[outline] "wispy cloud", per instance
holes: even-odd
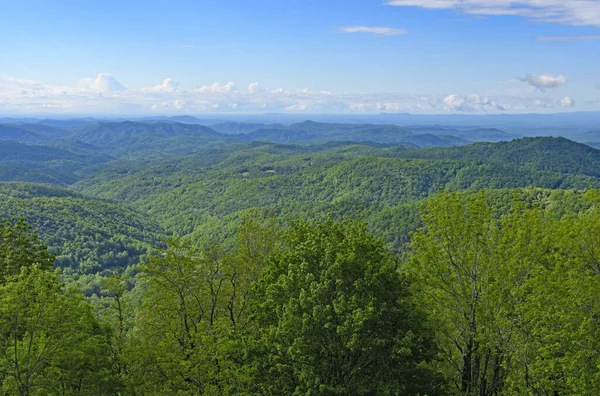
[[[519,16],[539,21],[579,26],[593,26],[600,27],[600,0],[595,0],[388,0],[384,3],[391,6],[418,7],[432,9],[454,9],[468,14],[484,16]]]
[[[533,75],[530,75],[520,79],[520,81],[525,82],[530,85],[540,90],[540,91],[544,91],[549,88],[555,88],[562,85],[566,82],[566,77],[561,74],[557,76],[554,76],[550,74],[542,74],[537,76]]]
[[[548,42],[581,42],[596,41],[600,41],[600,35],[590,35],[588,36],[542,36],[536,37],[537,41]]]
[[[381,36],[386,36],[403,35],[408,33],[406,30],[397,28],[385,27],[380,27],[358,26],[347,26],[338,28],[338,31],[345,33],[367,33],[376,35]]]

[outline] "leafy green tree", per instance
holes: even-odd
[[[569,207],[544,206],[542,201],[530,201],[528,196],[515,195],[507,201],[502,214],[493,216],[484,193],[472,196],[444,192],[430,201],[423,216],[424,227],[413,236],[414,254],[410,264],[419,278],[418,286],[425,296],[424,300],[436,319],[436,332],[444,363],[441,370],[456,384],[457,394],[466,395],[534,394],[539,395],[595,395],[600,391],[599,351],[600,281],[598,244],[600,240],[600,213],[596,207],[569,214]]]
[[[19,274],[22,266],[31,266],[35,264],[39,266],[42,270],[51,270],[56,256],[48,252],[48,248],[39,241],[37,235],[22,217],[15,221],[3,220],[0,224],[0,283],[3,283],[10,276]]]
[[[108,338],[93,314],[91,308],[80,293],[63,291],[56,275],[34,266],[23,268],[20,274],[8,277],[6,283],[0,287],[0,373],[2,384],[2,389],[5,394],[17,394],[22,396],[58,394],[65,395],[97,395],[115,393],[118,389],[118,384],[112,374]]]
[[[114,275],[102,279],[102,292],[100,293],[102,297],[96,300],[96,311],[103,325],[108,328],[108,332],[112,338],[110,344],[114,373],[125,385],[129,384],[128,379],[128,372],[126,355],[128,351],[135,314],[136,302],[132,302],[132,294],[129,290],[129,284],[126,278],[121,275]]]
[[[600,315],[600,255],[598,249],[600,241],[600,212],[595,206],[588,210],[556,220],[540,231],[544,233],[546,239],[545,250],[536,256],[540,258],[528,279],[526,285],[527,294],[522,305],[521,340],[515,340],[514,348],[519,352],[520,362],[515,368],[518,374],[511,377],[511,388],[516,393],[589,396],[600,394],[600,324],[598,319]]]
[[[427,363],[434,355],[431,330],[427,327],[424,315],[415,305],[407,278],[399,274],[396,261],[386,250],[381,242],[366,232],[363,224],[339,224],[329,220],[319,225],[300,223],[285,237],[286,247],[274,252],[269,259],[266,271],[257,292],[256,335],[254,342],[255,385],[252,391],[260,394],[334,395],[400,394],[405,395],[436,394],[438,382],[427,368]]]
[[[518,287],[517,270],[512,277],[507,261],[514,257],[515,240],[502,232],[499,221],[494,218],[483,193],[474,196],[464,197],[456,193],[443,192],[428,202],[422,215],[424,227],[413,235],[414,254],[411,261],[411,267],[419,280],[419,287],[429,308],[436,319],[436,330],[443,360],[443,370],[454,383],[460,395],[501,395],[507,375],[507,366],[511,358],[511,342],[514,330],[510,324],[516,301],[510,293]]]
[[[243,363],[243,349],[239,346],[240,336],[248,327],[253,285],[259,277],[265,262],[265,258],[277,243],[277,230],[272,223],[264,224],[254,219],[247,219],[238,232],[238,247],[231,253],[225,253],[215,245],[199,251],[174,241],[163,255],[153,257],[142,269],[142,278],[145,283],[144,302],[139,311],[128,357],[132,387],[148,394],[238,394],[248,380]]]

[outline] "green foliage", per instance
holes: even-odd
[[[80,141],[100,147],[107,152],[116,157],[140,160],[162,159],[177,155],[184,155],[212,147],[218,147],[228,143],[236,142],[236,140],[215,131],[205,126],[176,123],[144,123],[127,121],[116,123],[101,123],[85,127],[73,136]]]
[[[396,158],[406,154],[405,150],[357,145],[349,145],[306,147],[254,143],[198,154],[185,159],[156,166],[132,168],[111,168],[76,184],[74,188],[89,195],[125,201],[133,207],[158,219],[168,231],[183,235],[191,235],[190,240],[207,239],[217,242],[226,241],[231,247],[236,225],[250,210],[259,209],[276,214],[283,224],[295,219],[319,219],[331,214],[336,219],[362,217],[372,229],[380,229],[381,213],[390,213],[398,222],[390,223],[386,230],[387,240],[400,249],[408,238],[408,234],[394,235],[396,229],[405,230],[405,216],[400,216],[407,206],[445,188],[456,190],[494,188],[510,188],[531,186],[547,188],[571,188],[584,189],[590,186],[600,187],[600,182],[594,177],[531,170],[509,164],[439,160],[419,160]]]
[[[597,296],[600,284],[595,245],[599,242],[600,216],[594,199],[578,212],[564,210],[538,196],[536,200],[528,202],[527,195],[513,195],[509,208],[494,215],[483,194],[467,197],[452,193],[443,193],[428,203],[423,219],[424,226],[413,237],[414,253],[410,266],[419,279],[419,289],[436,320],[435,325],[444,363],[439,368],[456,386],[457,394],[466,395],[532,394],[579,395],[593,395],[599,392],[598,317],[600,307]],[[589,199],[595,194],[587,194],[583,198]]]
[[[3,220],[0,224],[0,283],[4,283],[9,276],[14,276],[20,273],[22,267],[30,267],[36,265],[45,270],[52,269],[56,257],[48,251],[47,247],[41,244],[38,239],[37,235],[26,222],[24,218],[20,218],[15,221]]]
[[[51,187],[12,183],[4,184],[0,183],[0,217],[7,218],[24,217],[43,240],[57,256],[56,265],[61,268],[70,269],[72,273],[86,274],[115,269],[121,270],[128,266],[137,264],[141,258],[154,248],[163,247],[162,239],[164,234],[159,226],[153,221],[121,205],[103,200],[89,198],[64,190]]]
[[[67,395],[89,395],[108,394],[117,390],[118,385],[111,373],[108,339],[93,314],[89,305],[85,302],[80,294],[62,291],[55,275],[35,267],[23,268],[22,272],[9,278],[7,282],[0,287],[0,349],[0,380],[4,394],[35,395],[62,394]]]
[[[141,278],[144,282],[143,303],[139,309],[125,361],[128,368],[128,385],[144,394],[158,395],[171,394],[240,394],[246,387],[248,368],[242,363],[243,351],[240,341],[249,324],[252,286],[260,276],[266,257],[278,243],[277,230],[272,223],[263,224],[249,218],[240,229],[237,250],[227,255],[215,246],[200,252],[173,242],[163,255],[154,257],[142,268]]]
[[[319,142],[334,141],[344,141],[363,142],[367,141],[390,144],[400,144],[411,147],[449,146],[469,143],[466,140],[446,134],[436,135],[422,133],[414,135],[408,128],[392,125],[354,124],[322,123],[311,121],[305,121],[285,127],[280,125],[266,125],[247,132],[248,126],[241,126],[242,133],[248,132],[244,135],[236,135],[236,137],[247,141],[264,140],[282,143],[294,142],[299,143],[304,143],[308,142],[312,144]],[[224,130],[233,131],[233,125],[225,125]]]
[[[380,242],[367,233],[363,226],[355,224],[344,225],[327,221],[319,225],[299,224],[284,238],[287,248],[277,251],[269,260],[265,276],[261,281],[258,293],[257,323],[255,392],[266,394],[344,395],[389,394],[417,395],[430,391],[436,393],[435,383],[425,364],[434,357],[431,334],[425,323],[424,315],[417,308],[410,293],[408,280],[398,273],[396,263]]]
[[[113,158],[105,155],[82,155],[58,148],[43,146],[37,146],[10,141],[0,144],[0,181],[21,181],[50,183],[62,186],[74,183],[77,179],[77,172],[85,167],[108,162]],[[29,175],[28,170],[34,173]]]
[[[505,164],[509,163],[517,166],[521,166],[531,170],[552,172],[568,174],[577,174],[600,177],[600,151],[584,144],[574,142],[564,138],[542,137],[526,138],[513,140],[509,142],[491,143],[477,143],[463,147],[435,148],[411,152],[405,155],[415,158],[428,159],[458,159],[466,161],[481,161]]]
[[[327,394],[600,395],[600,282],[600,199],[600,151],[560,138],[530,138],[494,144],[415,150],[415,146],[464,144],[464,139],[505,139],[510,136],[496,129],[454,130],[443,127],[301,123],[289,126],[222,124],[223,131],[249,133],[229,137],[204,126],[173,123],[98,123],[92,119],[55,123],[68,130],[42,125],[0,126],[0,135],[46,146],[6,142],[0,152],[0,180],[36,181],[70,187],[86,195],[54,187],[22,183],[0,183],[0,218],[23,219],[0,223],[0,382],[5,394]],[[54,262],[62,270],[61,279],[70,283],[66,291],[49,270]],[[162,255],[154,253],[164,247],[164,231],[179,236]],[[73,289],[80,286],[95,310]],[[297,144],[265,143],[256,138]],[[297,224],[283,235],[279,228]],[[363,219],[362,226],[347,219]]]

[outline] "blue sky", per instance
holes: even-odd
[[[265,112],[352,113],[408,112],[419,113],[508,113],[600,110],[600,0],[293,0],[101,1],[20,0],[0,3],[0,114],[66,113],[113,114]]]

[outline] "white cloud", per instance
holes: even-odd
[[[573,99],[569,97],[563,97],[558,103],[560,106],[565,107],[574,107],[575,105],[575,103]]]
[[[31,80],[18,78],[10,76],[0,75],[0,90],[1,90],[8,94],[29,96],[30,95],[36,95],[51,94],[59,92],[61,88],[48,86]]]
[[[171,78],[167,78],[159,85],[154,87],[148,88],[143,88],[142,91],[151,92],[173,92],[179,89],[179,85],[176,81]]]
[[[256,82],[249,84],[248,89],[248,90],[251,94],[268,91],[268,88],[265,87],[261,84],[257,82]]]
[[[460,95],[452,94],[445,97],[443,101],[446,111],[473,112],[501,112],[507,110],[507,106],[499,104],[496,100],[491,99],[486,96],[481,96],[476,94],[466,95]],[[419,99],[423,102],[423,97]]]
[[[221,93],[235,91],[235,86],[233,82],[229,82],[224,85],[222,85],[216,82],[212,83],[214,84],[201,86],[195,91],[199,92],[208,93]]]
[[[493,15],[520,16],[539,21],[579,26],[593,26],[600,27],[600,0],[388,0],[384,3],[391,6],[418,7],[432,9],[454,9],[469,14],[483,16]]]
[[[358,26],[346,26],[338,28],[339,31],[345,33],[368,33],[381,36],[390,36],[407,34],[408,32],[406,30],[402,29],[387,27],[380,27]]]
[[[520,79],[520,81],[525,82],[530,85],[542,91],[544,91],[549,88],[555,88],[562,85],[566,82],[566,78],[561,74],[557,76],[554,76],[550,74],[542,74],[537,76],[530,75]]]
[[[447,106],[452,107],[460,107],[464,105],[465,99],[466,98],[453,94],[444,98],[444,102]]]
[[[247,90],[237,91],[233,83],[203,85],[204,89],[188,90],[169,79],[154,88],[118,90],[107,94],[99,89],[106,89],[94,79],[95,83],[91,88],[54,86],[24,79],[0,75],[0,114],[5,115],[28,114],[73,114],[128,115],[153,113],[160,114],[245,113],[282,112],[327,113],[473,113],[480,114],[493,113],[546,112],[573,107],[575,102],[571,99],[531,90],[512,93],[490,92],[486,95],[478,94],[456,94],[444,95],[373,93],[369,94],[333,93],[322,91],[283,89],[271,89],[259,83],[250,84]],[[584,101],[579,109],[595,109],[598,104],[589,104]],[[553,86],[545,79],[542,86]]]
[[[295,112],[303,112],[309,109],[308,108],[306,105],[302,104],[293,104],[295,105],[288,106],[283,109],[284,111]]]
[[[118,92],[127,90],[127,87],[115,79],[112,75],[105,73],[100,73],[95,79],[91,78],[83,79],[79,81],[79,86],[81,89],[105,93]]]
[[[596,41],[600,41],[600,35],[590,35],[588,36],[542,36],[536,37],[537,41],[548,42],[581,42]]]

